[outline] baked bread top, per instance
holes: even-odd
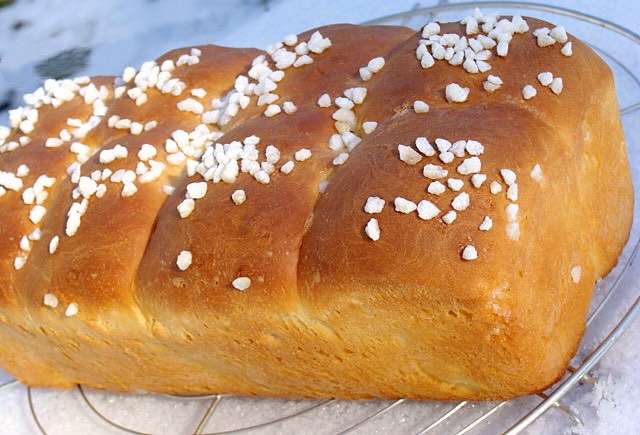
[[[517,392],[502,384],[502,396],[533,389],[544,365],[554,366],[544,383],[554,379],[577,346],[594,281],[612,268],[627,237],[632,215],[632,191],[611,71],[591,49],[560,28],[535,19],[475,15],[459,23],[426,26],[418,33],[404,27],[333,25],[286,38],[266,51],[205,46],[175,50],[136,70],[126,69],[122,76],[44,82],[44,87],[24,98],[28,105],[13,112],[0,152],[0,320],[27,328],[48,325],[82,334],[117,337],[133,330],[164,338],[182,328],[197,332],[241,324],[249,337],[270,321],[298,322],[322,336],[371,325],[359,338],[366,353],[368,338],[394,331],[395,339],[410,343],[425,333],[417,316],[445,322],[432,342],[434,360],[464,359],[463,353],[438,352],[438,342],[485,343],[473,354],[481,361],[519,352],[524,356],[542,354],[525,382]],[[494,397],[489,372],[452,395],[477,389],[480,397]]]

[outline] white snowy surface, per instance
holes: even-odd
[[[209,43],[233,46],[265,46],[280,39],[286,34],[300,32],[316,26],[339,22],[358,23],[386,15],[434,5],[435,1],[398,0],[393,2],[288,0],[262,2],[257,0],[213,1],[195,0],[171,1],[89,0],[73,2],[66,0],[17,0],[14,5],[0,10],[0,102],[9,90],[15,89],[18,96],[33,89],[40,82],[33,65],[63,50],[89,46],[92,50],[87,68],[77,74],[119,74],[126,65],[137,65],[175,47]],[[598,381],[595,387],[585,384],[574,387],[561,403],[572,407],[585,423],[583,427],[576,425],[561,411],[553,408],[526,430],[530,433],[640,434],[640,416],[637,411],[640,395],[640,322],[635,322],[589,374]],[[205,431],[227,430],[265,421],[316,406],[304,415],[256,431],[271,433],[335,433],[348,427],[385,406],[387,402],[344,402],[289,401],[224,397]],[[87,396],[101,412],[121,424],[136,430],[157,433],[192,433],[211,401],[136,395],[120,395],[88,391]],[[35,390],[32,403],[49,434],[123,433],[105,423],[90,411],[77,390],[61,391]],[[640,294],[640,261],[636,261],[623,275],[616,293],[589,328],[575,362],[579,363],[599,343]],[[404,402],[360,429],[357,433],[416,433],[452,408],[456,404]],[[539,12],[501,8],[505,13],[514,12],[545,18],[560,24],[579,37],[612,54],[640,76],[640,47],[595,26],[584,24],[573,19]],[[629,0],[614,2],[558,0],[546,3],[576,10],[614,22],[635,32],[640,32],[640,2]],[[29,411],[26,389],[20,385],[0,389],[0,434],[30,434],[38,431]],[[524,397],[508,403],[477,427],[477,433],[495,433],[509,426],[541,399],[534,397]],[[633,168],[636,191],[636,204],[640,204],[640,111],[623,118]],[[438,428],[437,433],[449,433],[460,429],[497,404],[468,404]],[[640,100],[640,87],[620,68],[614,67],[621,106],[626,107]],[[638,209],[636,205],[636,220],[630,244],[623,254],[623,263],[630,256],[632,245],[638,241]],[[610,286],[621,272],[619,267],[599,286],[600,291]],[[458,20],[463,12],[438,14],[437,20]],[[17,19],[29,23],[18,31],[10,30]],[[11,377],[0,372],[0,385]],[[426,19],[422,18],[408,23],[416,26]],[[0,123],[6,123],[6,113],[0,113]],[[602,297],[601,292],[596,292],[594,306]]]

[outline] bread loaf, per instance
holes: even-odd
[[[0,133],[0,366],[29,386],[64,387],[80,384],[98,389],[186,394],[215,393],[296,397],[451,399],[502,399],[543,390],[562,376],[581,339],[594,283],[613,268],[630,232],[633,204],[632,186],[611,71],[591,49],[559,27],[531,18],[476,15],[460,23],[428,24],[419,33],[403,27],[332,25],[289,37],[264,51],[206,46],[175,50],[122,75],[47,82],[11,114],[11,128]]]

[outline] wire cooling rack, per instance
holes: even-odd
[[[289,400],[247,398],[224,395],[185,397],[149,394],[127,395],[88,390],[80,386],[70,391],[58,391],[31,389],[11,380],[0,385],[0,396],[22,390],[25,401],[36,428],[44,434],[57,433],[56,420],[65,418],[55,406],[63,400],[71,407],[78,431],[83,432],[81,418],[90,419],[92,432],[147,434],[170,433],[215,434],[236,433],[414,433],[519,433],[549,410],[556,410],[555,420],[567,425],[584,425],[580,415],[571,404],[571,400],[590,391],[598,383],[587,374],[630,325],[640,310],[640,291],[637,287],[640,264],[635,262],[640,246],[638,238],[639,214],[636,206],[634,229],[617,267],[597,285],[587,323],[587,331],[581,347],[562,380],[543,393],[504,402],[416,402],[402,399],[394,401]],[[614,71],[633,174],[635,191],[640,192],[640,132],[636,133],[640,122],[640,36],[613,23],[571,10],[539,4],[515,2],[476,2],[422,8],[373,20],[364,24],[400,24],[418,29],[430,20],[456,21],[475,7],[508,15],[515,14],[534,16],[563,25],[582,40],[590,44],[609,64]]]

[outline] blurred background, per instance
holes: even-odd
[[[360,23],[383,16],[430,6],[454,3],[447,0],[416,1],[412,0],[377,1],[257,0],[0,0],[0,125],[7,124],[7,110],[22,104],[21,95],[35,89],[46,78],[63,78],[81,75],[118,75],[129,65],[135,67],[176,47],[206,44],[215,44],[240,47],[253,46],[263,48],[290,33],[297,33],[322,25],[341,22]],[[640,325],[637,321],[591,373],[599,381],[596,386],[574,391],[567,401],[579,411],[586,427],[578,427],[559,414],[549,414],[531,429],[531,433],[586,433],[629,434],[640,433],[640,417],[636,409],[640,399]],[[75,414],[75,409],[83,406],[72,392],[54,392],[40,391],[36,403],[55,433],[103,433],[105,426]],[[640,0],[602,1],[552,0],[544,4],[572,9],[616,23],[640,34]],[[38,433],[26,405],[25,390],[14,388],[0,392],[0,434]],[[177,405],[155,402],[146,407],[137,403],[137,414],[131,417],[134,407],[127,398],[105,395],[102,400],[110,406],[122,405],[121,415],[150,422],[160,419],[153,410],[164,409],[167,415],[175,415],[158,426],[171,434],[183,418],[186,425],[198,416],[199,408],[191,415]],[[616,57],[623,59],[633,73],[640,76],[640,49],[631,53],[627,47],[603,42],[603,46]],[[638,176],[640,118],[626,119],[625,128],[631,151],[635,156],[634,174]],[[620,92],[622,107],[639,101],[640,85],[628,77],[629,83],[618,82],[619,89],[636,85],[635,93]],[[401,420],[382,419],[367,432],[391,433]],[[629,285],[627,296],[619,307],[627,306],[640,291],[640,278]],[[583,27],[567,28],[584,39],[600,29],[594,26]],[[338,411],[344,419],[363,410],[344,403]],[[314,426],[308,426],[299,433],[314,433]],[[10,378],[0,371],[0,384]],[[595,336],[590,343],[597,343],[603,336]],[[409,416],[425,412],[417,408]],[[619,318],[624,309],[620,307],[615,314]],[[326,416],[325,423],[336,416],[332,414]]]

